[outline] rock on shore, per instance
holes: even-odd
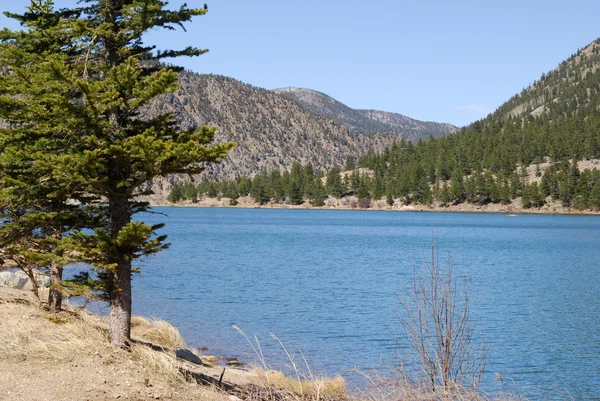
[[[17,268],[11,268],[11,269],[0,271],[0,286],[10,287],[11,288],[25,290],[33,290],[33,285],[31,280],[27,274],[21,270]],[[37,283],[41,287],[47,287],[50,285],[50,281],[49,277],[41,272],[36,272],[35,275]]]

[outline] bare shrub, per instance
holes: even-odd
[[[479,391],[466,389],[458,386],[453,386],[449,392],[443,392],[439,391],[433,392],[428,384],[422,381],[416,382],[407,376],[404,370],[395,372],[393,382],[391,379],[389,373],[367,374],[361,372],[367,381],[366,388],[360,392],[358,400],[369,401],[528,401],[527,398],[522,397],[515,386],[516,392],[508,392],[502,391],[493,395],[489,395]]]
[[[393,366],[391,374],[389,368],[382,371],[365,373],[360,371],[367,383],[364,390],[361,390],[360,399],[372,401],[445,401],[449,400],[472,401],[492,401],[490,400],[505,401],[512,400],[512,397],[489,398],[477,391],[470,391],[463,388],[459,389],[455,388],[450,392],[446,393],[442,392],[433,392],[427,382],[423,380],[415,380],[407,375],[406,371],[403,367]]]
[[[407,345],[412,352],[412,361],[418,373],[417,381],[419,386],[424,386],[433,394],[477,393],[485,364],[485,347],[473,343],[474,329],[470,316],[472,305],[470,280],[467,275],[459,276],[448,253],[444,254],[441,262],[432,241],[431,259],[427,260],[424,253],[421,269],[414,269],[414,280],[412,288],[399,297],[402,308],[397,316],[403,327]],[[403,377],[409,377],[404,370]]]

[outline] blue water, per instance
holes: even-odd
[[[600,399],[600,218],[592,216],[565,216],[439,213],[173,208],[158,208],[169,216],[145,215],[140,218],[149,223],[167,222],[165,230],[172,248],[142,262],[142,273],[134,278],[134,313],[162,318],[177,326],[189,344],[209,346],[209,353],[239,356],[247,361],[254,357],[245,339],[232,328],[234,324],[260,339],[265,354],[273,364],[283,363],[282,350],[269,334],[274,332],[291,351],[304,351],[314,369],[327,373],[346,373],[350,379],[354,368],[365,369],[394,358],[398,349],[393,338],[402,334],[395,313],[401,311],[397,296],[412,282],[414,266],[430,255],[433,234],[440,254],[449,253],[457,271],[472,276],[472,292],[478,296],[472,310],[477,339],[485,337],[488,350],[484,388],[489,391],[499,390],[501,384],[493,378],[500,372],[507,383],[514,379],[522,395],[537,399]]]

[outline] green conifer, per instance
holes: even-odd
[[[156,0],[134,2],[127,0],[84,0],[77,9],[54,11],[51,1],[36,0],[31,3],[48,5],[41,18],[30,13],[9,16],[23,22],[24,33],[3,30],[0,37],[2,67],[8,72],[1,82],[2,117],[11,124],[1,132],[3,167],[8,163],[40,165],[36,178],[40,181],[51,180],[58,192],[81,205],[80,209],[90,216],[97,216],[92,232],[81,232],[71,237],[84,259],[98,268],[110,282],[110,336],[113,346],[125,347],[130,343],[131,291],[132,262],[138,257],[155,253],[166,247],[165,237],[155,235],[158,227],[131,220],[134,214],[147,210],[147,203],[139,201],[136,196],[147,193],[145,184],[155,177],[175,173],[200,173],[203,169],[202,162],[218,162],[234,144],[212,144],[216,128],[203,127],[180,130],[173,113],[147,116],[143,108],[159,95],[175,91],[178,84],[177,69],[158,64],[163,58],[202,55],[206,51],[190,47],[180,50],[155,51],[154,46],[142,42],[143,34],[158,28],[172,29],[206,13],[206,9],[189,9],[185,5],[174,11],[166,10],[166,1]],[[58,44],[51,54],[40,54],[39,47],[29,45],[27,33],[39,29],[28,25],[38,20],[50,24],[39,28],[42,37],[52,45]],[[23,185],[19,191],[33,191],[31,186]],[[18,149],[30,149],[28,156]]]

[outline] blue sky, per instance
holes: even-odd
[[[193,71],[226,75],[254,85],[270,89],[288,86],[311,88],[328,94],[354,108],[370,108],[400,113],[417,119],[465,125],[484,116],[577,50],[599,37],[600,1],[540,1],[536,0],[464,1],[319,0],[206,0],[210,13],[194,20],[186,32],[156,31],[145,39],[164,48],[192,45],[210,49],[209,53],[195,59],[181,59],[178,63]],[[21,11],[29,0],[2,0],[0,10]],[[55,0],[56,6],[72,6],[76,0]],[[188,0],[188,5],[201,7],[205,1]],[[2,16],[0,26],[15,26]],[[183,1],[171,0],[170,6],[178,6]]]

